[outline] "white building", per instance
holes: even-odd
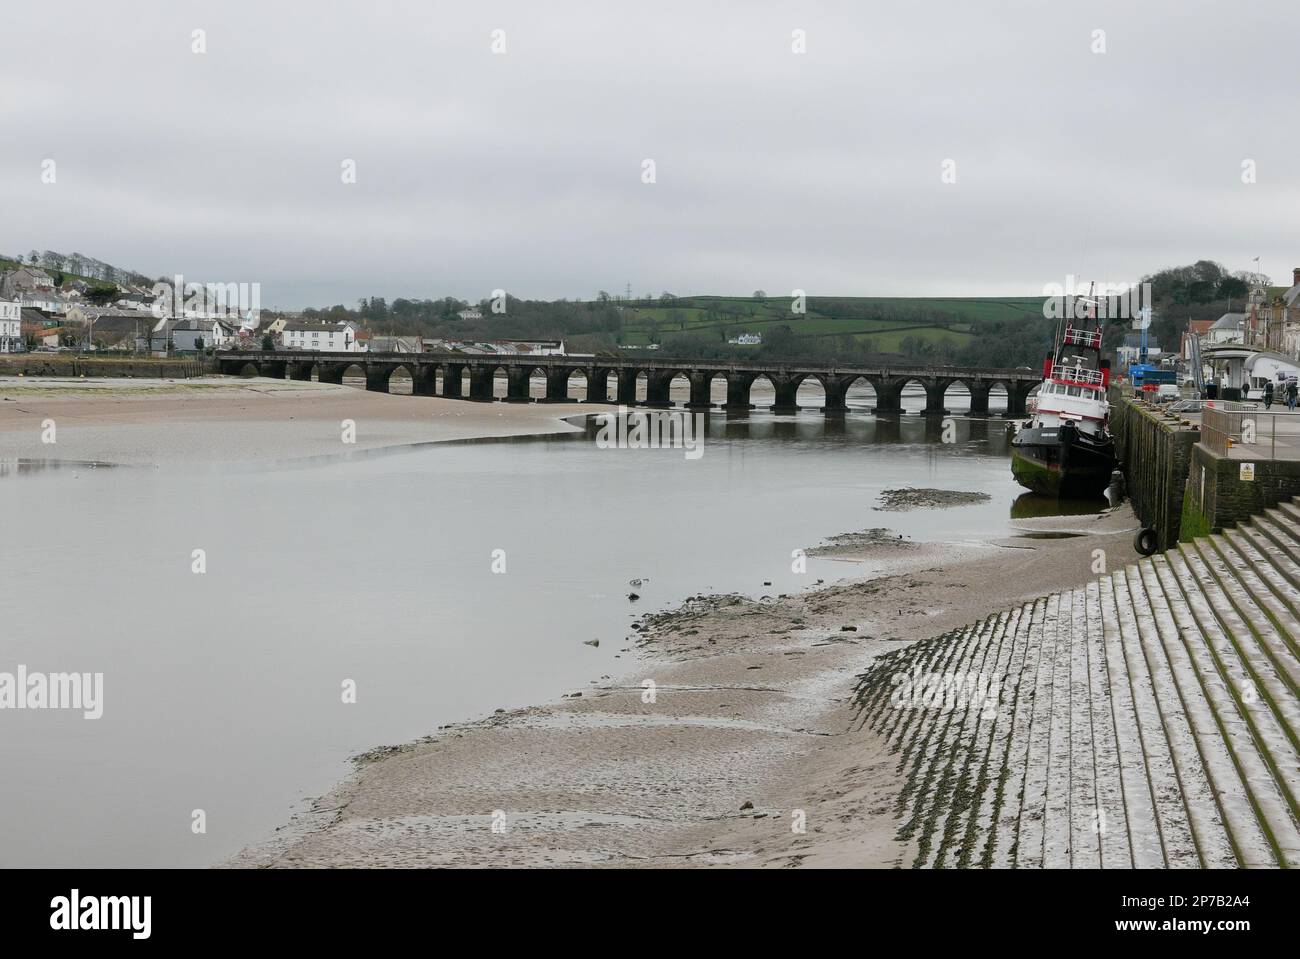
[[[286,324],[282,332],[282,342],[285,349],[312,350],[331,352],[364,352],[366,347],[357,338],[358,328],[350,321],[333,324],[318,322],[295,321]]]
[[[735,337],[728,340],[729,345],[761,345],[762,341],[762,334],[746,333],[742,333]]]
[[[21,304],[18,302],[0,301],[0,353],[22,352],[23,342],[21,330]]]
[[[1300,378],[1300,364],[1294,359],[1272,351],[1262,351],[1246,359],[1244,365],[1244,387],[1249,390],[1249,395],[1243,395],[1243,399],[1255,399],[1262,398],[1265,383],[1272,381],[1276,388],[1290,379]],[[1280,397],[1280,393],[1274,394]]]
[[[1282,354],[1233,344],[1206,348],[1205,355],[1213,370],[1213,378],[1218,385],[1220,398],[1228,399],[1257,400],[1262,397],[1264,383],[1271,381],[1276,385],[1290,378],[1300,377],[1300,363]]]
[[[18,299],[22,307],[42,310],[49,313],[65,314],[71,302],[57,293],[43,291],[30,293],[26,292],[18,293]]]
[[[1226,313],[1211,325],[1210,329],[1203,337],[1204,345],[1215,345],[1232,343],[1239,344],[1244,343],[1244,324],[1246,317],[1246,313]]]

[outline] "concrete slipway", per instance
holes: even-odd
[[[1239,528],[1186,543],[1071,590],[1055,593],[881,658],[860,679],[857,696],[861,719],[882,734],[894,750],[906,783],[897,805],[903,837],[915,840],[917,867],[1180,868],[1289,867],[1300,860],[1300,505],[1282,503]],[[998,683],[999,696],[982,702],[925,702],[899,693],[947,675],[959,683],[982,675]]]

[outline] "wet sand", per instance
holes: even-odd
[[[1112,563],[1131,560],[1132,518],[1127,509],[1106,515],[1028,521],[1027,529],[1068,529],[1083,534],[1060,539],[1010,538],[980,545],[914,544],[896,553],[888,576],[817,586],[801,594],[755,601],[737,596],[695,597],[673,612],[643,617],[621,647],[638,664],[626,677],[603,677],[555,702],[442,728],[421,742],[375,751],[359,760],[356,773],[264,844],[237,855],[230,865],[272,867],[395,866],[699,865],[899,867],[915,852],[898,838],[893,802],[902,784],[896,764],[870,729],[855,729],[851,697],[856,676],[878,655],[1026,599],[1088,579],[1092,549],[1106,548]],[[871,545],[861,558],[880,559],[879,545]]]
[[[607,405],[474,403],[459,400],[368,392],[348,385],[213,377],[185,380],[76,380],[0,378],[0,456],[36,459],[54,458],[138,465],[178,463],[269,462],[456,439],[576,431],[559,417],[610,409]],[[55,445],[42,443],[43,424],[48,418],[56,422]],[[345,420],[355,422],[355,443],[344,443]]]
[[[844,561],[844,580],[777,597],[697,596],[672,612],[643,616],[626,636],[600,636],[601,643],[617,644],[628,674],[596,677],[560,700],[445,727],[417,743],[377,748],[358,760],[356,772],[271,837],[234,857],[229,865],[250,867],[615,865],[898,866],[910,860],[892,806],[901,784],[896,763],[870,729],[855,729],[851,701],[856,677],[881,653],[932,636],[1036,596],[1089,579],[1093,548],[1104,548],[1111,566],[1132,560],[1133,517],[1126,507],[1111,514],[1021,520],[1025,531],[1067,530],[1083,534],[1064,538],[1013,537],[982,544],[893,543],[889,534],[869,531],[828,542],[822,555]],[[368,393],[353,388],[263,381],[51,385],[0,381],[0,455],[132,463],[273,461],[341,452],[340,422],[357,421],[356,450],[482,436],[570,431],[562,417],[609,407],[492,404]],[[49,417],[59,425],[55,447],[40,443],[41,422]],[[864,580],[860,561],[887,565],[887,573]]]

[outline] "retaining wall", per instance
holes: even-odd
[[[1199,444],[1193,448],[1186,486],[1186,507],[1183,518],[1182,531],[1184,538],[1237,525],[1285,500],[1300,494],[1300,460],[1247,460],[1218,454]],[[1243,463],[1252,469],[1242,470]]]
[[[1142,524],[1156,529],[1158,549],[1165,550],[1178,543],[1182,529],[1184,501],[1193,446],[1199,441],[1200,431],[1178,418],[1112,390],[1110,397],[1110,429],[1116,441],[1116,453],[1125,476],[1128,495]]]
[[[64,354],[31,352],[0,355],[0,376],[113,377],[157,378],[191,378],[215,371],[215,363],[193,358],[156,359],[147,357],[95,357]]]

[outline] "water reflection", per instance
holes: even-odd
[[[1016,519],[1070,515],[1085,515],[1096,514],[1107,508],[1109,504],[1105,498],[1075,500],[1059,499],[1044,496],[1031,492],[1026,492],[1015,499],[1011,506],[1011,518]]]
[[[17,458],[0,458],[0,479],[7,476],[63,470],[114,468],[115,464],[105,462],[69,460]]]
[[[924,446],[954,454],[974,451],[995,456],[1009,455],[1010,435],[1001,420],[960,416],[938,417],[884,417],[852,412],[844,416],[800,415],[782,416],[767,412],[718,412],[695,414],[705,440],[793,443],[805,443],[828,447],[873,445]],[[620,415],[612,409],[609,413],[587,414],[567,421],[584,428],[587,439],[594,440],[606,422],[605,417]],[[624,417],[635,417],[647,412],[676,417],[690,415],[685,411],[646,411],[635,409],[624,411]]]

